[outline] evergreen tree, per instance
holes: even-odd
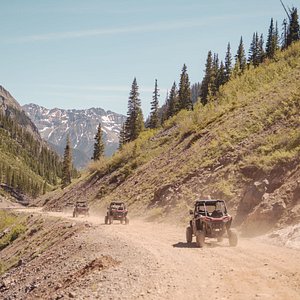
[[[258,66],[260,62],[259,53],[259,41],[258,34],[257,32],[253,34],[253,36],[249,51],[248,59],[248,63],[254,65],[252,66],[257,67]]]
[[[279,38],[277,21],[275,28],[274,25],[273,19],[272,17],[269,29],[268,34],[266,45],[266,56],[271,59],[274,58],[275,54],[275,53],[279,48]]]
[[[123,122],[122,127],[119,134],[119,148],[117,149],[121,149],[125,142],[126,142],[125,135],[125,122],[124,124]]]
[[[158,99],[160,95],[159,94],[159,90],[157,84],[157,78],[155,81],[155,86],[153,94],[153,99],[151,103],[151,111],[150,115],[149,128],[154,129],[154,128],[158,128],[160,124],[159,119],[158,113],[159,107],[159,101]]]
[[[241,73],[243,73],[245,71],[247,64],[247,62],[244,47],[243,41],[242,37],[241,37],[237,52],[236,57],[236,64],[239,63],[239,68]]]
[[[290,22],[288,30],[287,39],[287,46],[291,45],[294,41],[296,41],[300,39],[300,33],[298,17],[297,8],[293,7],[290,11]]]
[[[178,96],[176,83],[175,80],[170,91],[169,96],[167,100],[167,118],[169,118],[175,115],[179,110]]]
[[[210,51],[209,50],[208,54],[205,67],[205,74],[201,84],[200,97],[201,95],[201,101],[203,105],[207,104],[208,96],[211,82],[213,70],[213,63],[212,52]]]
[[[219,59],[217,54],[215,53],[214,52],[213,65],[212,72],[209,87],[210,91],[212,95],[215,95],[218,89],[218,82],[219,64]]]
[[[217,76],[217,81],[216,83],[218,91],[220,89],[218,88],[227,82],[226,72],[226,69],[224,65],[223,61],[221,61]]]
[[[263,34],[261,34],[259,39],[258,46],[258,59],[259,63],[262,63],[263,62],[265,58],[264,43]]]
[[[67,137],[65,150],[64,151],[63,163],[62,178],[62,188],[66,187],[67,186],[71,183],[72,165],[72,154],[71,150],[70,139],[69,134]]]
[[[128,102],[128,107],[127,118],[125,124],[125,142],[129,142],[135,140],[144,128],[143,116],[141,106],[141,101],[139,98],[138,86],[137,83],[136,78],[134,78],[131,89]]]
[[[232,71],[232,59],[230,43],[228,43],[227,48],[225,59],[225,72],[226,82],[228,82],[230,78]]]
[[[97,130],[97,132],[95,136],[94,150],[92,159],[95,161],[100,159],[100,158],[104,156],[104,151],[105,147],[103,139],[103,135],[101,125],[101,123],[99,123]]]
[[[193,108],[193,106],[191,98],[191,91],[190,86],[189,77],[187,73],[187,68],[185,64],[184,63],[182,70],[181,77],[180,75],[179,89],[178,94],[179,108],[182,109],[192,110]]]
[[[194,83],[191,87],[191,95],[192,103],[196,103],[198,100],[199,95],[200,97],[200,88],[201,86],[199,82],[198,83]]]
[[[287,39],[288,33],[288,24],[286,19],[283,20],[282,28],[283,32],[282,30],[281,44],[281,48],[283,49],[286,49],[288,45]]]

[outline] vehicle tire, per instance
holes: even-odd
[[[105,223],[107,226],[108,222],[108,216],[105,216]]]
[[[123,224],[124,223],[124,219],[122,219],[124,218],[120,219],[120,223]]]
[[[191,243],[192,241],[192,229],[189,225],[186,229],[186,241],[187,243]]]
[[[196,235],[196,242],[198,246],[198,247],[202,248],[204,246],[205,240],[205,235],[203,231],[199,231]]]
[[[237,234],[234,231],[230,230],[228,232],[229,244],[232,248],[233,247],[237,246],[238,240]]]
[[[76,213],[74,211],[73,213],[73,218],[77,217],[76,216]]]
[[[129,220],[126,216],[125,218],[125,225],[128,225],[129,224]]]
[[[222,242],[223,240],[223,236],[218,236],[217,239],[218,242]]]

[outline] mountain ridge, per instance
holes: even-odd
[[[1,97],[0,111],[0,193],[6,192],[19,201],[24,203],[28,203],[30,197],[35,197],[53,187],[57,185],[61,172],[61,162],[58,156],[54,151],[50,150],[49,146],[44,142],[39,134],[38,129],[22,109],[20,105],[4,87],[0,86],[0,99]]]
[[[65,109],[55,108],[49,109],[36,104],[31,103],[23,106],[23,109],[36,125],[42,137],[51,144],[55,145],[55,149],[61,154],[64,147],[67,135],[70,134],[71,145],[76,151],[76,157],[74,157],[74,165],[79,168],[85,167],[92,157],[95,135],[100,121],[102,125],[103,136],[106,147],[105,150],[105,155],[110,156],[116,151],[119,145],[119,133],[126,117],[122,115],[109,110],[107,111],[101,108],[75,109]]]

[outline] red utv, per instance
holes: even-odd
[[[230,246],[236,246],[238,241],[237,234],[231,230],[232,217],[228,214],[225,202],[222,200],[197,200],[194,206],[194,210],[190,210],[190,214],[193,215],[189,225],[186,230],[186,237],[187,243],[191,243],[194,235],[196,238],[196,242],[199,247],[204,247],[205,237],[212,238],[216,238],[220,242],[222,241],[224,236],[228,237]]]
[[[128,211],[124,202],[111,202],[107,209],[107,214],[105,217],[105,224],[112,224],[114,220],[118,220],[122,223],[120,224],[124,224],[128,225],[129,224],[129,220],[127,216],[128,212]]]

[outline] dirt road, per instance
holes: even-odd
[[[75,284],[72,288],[76,299],[240,299],[300,299],[300,251],[271,245],[262,242],[257,239],[246,239],[240,238],[238,246],[233,248],[228,246],[228,240],[224,239],[221,244],[209,239],[203,249],[197,248],[195,242],[189,247],[185,242],[185,227],[153,223],[147,223],[137,220],[130,220],[130,225],[126,226],[116,222],[112,225],[103,225],[103,217],[78,217],[75,222],[87,222],[92,225],[89,229],[74,238],[78,244],[82,245],[84,252],[92,257],[99,255],[112,257],[118,263],[97,273],[92,273],[84,280],[84,284]],[[54,213],[42,213],[48,216],[62,217],[74,221],[70,214]]]

